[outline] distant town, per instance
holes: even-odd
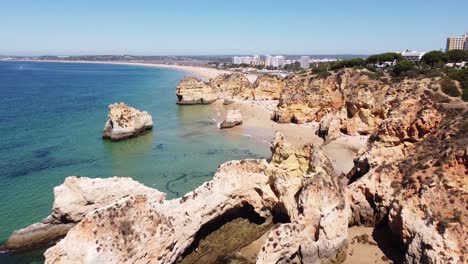
[[[0,55],[0,61],[13,60],[44,61],[104,61],[127,62],[137,62],[184,65],[191,66],[200,66],[232,70],[247,73],[255,73],[279,75],[283,77],[295,72],[312,68],[318,68],[324,65],[337,65],[341,62],[351,60],[360,59],[364,60],[371,56],[365,55],[277,55],[247,55],[227,56],[223,55],[211,56],[145,56],[123,55],[105,55],[73,56],[64,55],[62,56],[4,56]],[[428,52],[407,49],[402,51],[386,53],[384,54],[398,54],[398,59],[394,56],[392,60],[378,61],[372,64],[376,68],[382,68],[395,66],[400,59],[414,63],[419,63]],[[445,52],[456,50],[468,51],[468,33],[458,37],[447,37],[446,44]],[[460,61],[448,63],[448,66],[464,69],[468,59],[463,59]],[[348,65],[356,66],[354,62]]]

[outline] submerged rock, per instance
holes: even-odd
[[[152,117],[145,111],[140,111],[134,108],[130,107],[124,103],[117,103],[109,105],[109,110],[108,119],[105,125],[102,136],[103,139],[109,139],[112,141],[117,141],[124,140],[130,138],[135,137],[144,133],[153,128],[153,124]]]
[[[186,77],[179,83],[176,89],[177,103],[182,105],[205,104],[210,104],[217,100],[218,96],[214,89],[207,83],[197,78],[191,77]]]
[[[39,247],[54,242],[58,239],[66,235],[69,230],[83,219],[86,214],[96,209],[116,202],[122,198],[131,194],[151,194],[155,200],[164,200],[165,194],[145,186],[129,178],[117,177],[102,179],[97,178],[95,179],[71,176],[66,178],[63,184],[54,188],[54,202],[52,214],[40,222],[16,231],[10,236],[5,245],[2,246],[2,250],[22,250]]]
[[[242,119],[242,115],[240,109],[232,109],[227,112],[226,119],[220,124],[220,128],[222,129],[231,128],[235,126],[241,125],[243,121]]]

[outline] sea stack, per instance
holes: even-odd
[[[231,128],[242,124],[242,115],[240,109],[232,109],[227,112],[226,119],[220,124],[220,128],[223,129],[227,128]]]
[[[108,119],[105,125],[103,132],[102,139],[108,139],[112,141],[119,141],[138,136],[152,129],[153,127],[153,123],[151,115],[145,111],[141,111],[136,109],[129,106],[124,103],[117,103],[109,105],[109,110]]]

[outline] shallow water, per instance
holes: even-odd
[[[179,106],[175,104],[175,86],[186,74],[176,70],[121,65],[55,63],[33,62],[0,62],[0,125],[2,138],[0,145],[0,243],[4,242],[13,230],[21,228],[40,220],[50,214],[53,200],[53,187],[62,183],[65,177],[72,175],[92,177],[128,176],[146,185],[167,193],[169,198],[180,196],[206,181],[211,179],[218,165],[228,160],[248,158],[263,158],[269,155],[268,145],[246,136],[219,130],[213,120],[217,115],[212,106]],[[148,111],[153,117],[155,125],[153,131],[138,138],[120,142],[109,142],[101,140],[101,134],[107,115],[107,105],[121,101],[141,110]],[[31,253],[13,258],[0,254],[0,263],[28,263],[32,260],[40,261],[39,254]]]

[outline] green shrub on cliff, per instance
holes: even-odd
[[[454,82],[449,78],[444,78],[441,83],[441,87],[443,92],[448,95],[453,97],[457,97],[461,95],[460,92]]]
[[[366,61],[368,64],[372,64],[392,61],[396,60],[399,61],[403,59],[401,55],[397,53],[387,52],[389,53],[385,53],[373,55],[367,58]]]
[[[462,93],[462,99],[467,102],[468,102],[468,69],[464,69],[464,70],[453,71],[447,75],[451,78],[451,79],[459,81],[460,84],[463,92]]]
[[[392,74],[397,77],[410,75],[409,74],[410,72],[411,71],[415,69],[415,64],[412,62],[406,60],[402,60],[395,65],[392,70]]]
[[[421,62],[423,62],[431,66],[432,68],[438,65],[440,65],[447,62],[448,61],[448,57],[447,54],[441,51],[431,51],[427,53],[422,57]]]

